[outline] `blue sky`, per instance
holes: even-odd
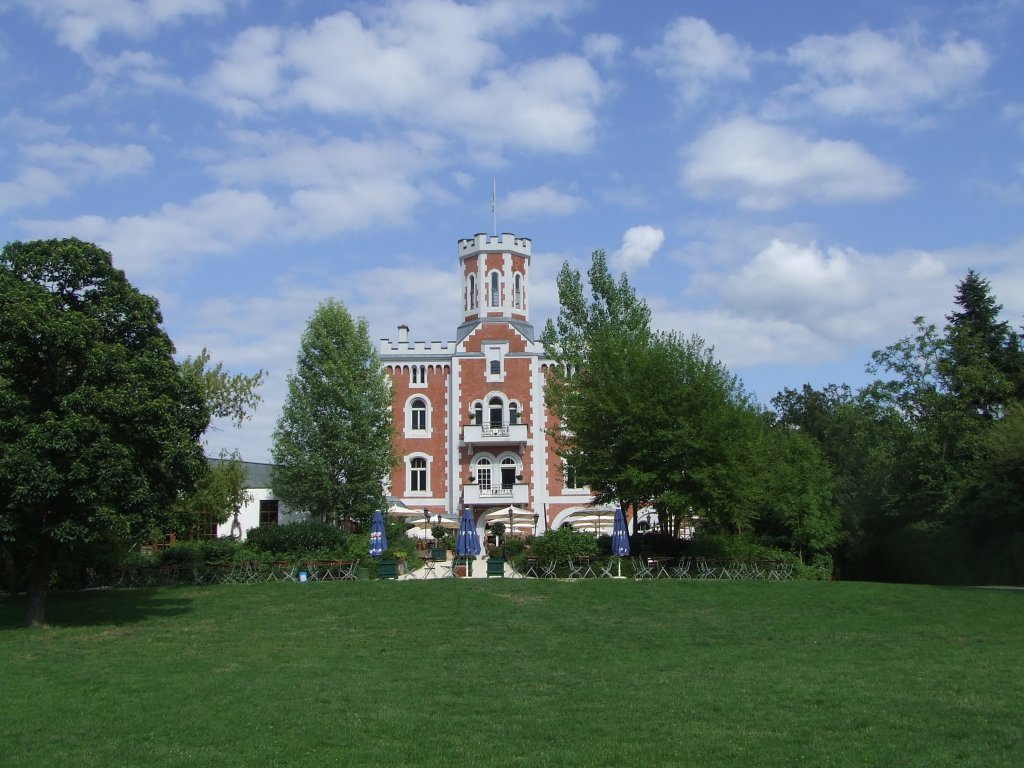
[[[785,386],[863,383],[870,352],[910,333],[916,314],[941,324],[958,282],[970,267],[989,278],[1009,320],[1019,327],[1024,308],[1024,2],[708,2],[507,0],[352,3],[308,0],[0,0],[0,230],[4,241],[73,235],[105,246],[135,284],[161,301],[167,328],[182,355],[204,348],[235,371],[268,370],[263,404],[245,428],[212,431],[208,450],[239,449],[247,460],[269,460],[270,439],[305,323],[320,301],[333,296],[369,321],[375,341],[406,322],[414,340],[450,340],[459,321],[456,240],[492,230],[491,189],[497,183],[497,229],[533,238],[531,318],[538,328],[558,310],[553,278],[565,259],[585,270],[592,250],[603,247],[651,306],[656,326],[700,335],[764,403]]]

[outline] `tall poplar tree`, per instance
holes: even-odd
[[[275,495],[293,511],[305,512],[315,519],[337,523],[348,516],[365,525],[384,502],[384,483],[394,463],[391,386],[370,341],[366,319],[353,320],[343,303],[327,299],[313,314],[303,334],[295,370],[288,378],[288,394],[273,437],[272,485]]]

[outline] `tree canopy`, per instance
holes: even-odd
[[[272,485],[276,496],[292,510],[303,511],[322,521],[336,522],[347,516],[368,525],[374,510],[384,508],[383,484],[394,462],[391,392],[390,383],[373,348],[365,319],[354,320],[342,303],[330,299],[317,308],[303,334],[294,373],[288,377],[288,394],[273,437]]]
[[[1024,477],[1020,472],[1022,450],[1021,397],[1024,392],[1024,359],[1018,335],[1000,316],[1001,310],[988,281],[972,270],[957,284],[954,309],[941,329],[921,316],[914,320],[914,333],[874,352],[868,370],[876,379],[859,391],[833,385],[817,391],[806,385],[801,392],[787,389],[774,400],[781,423],[795,426],[820,446],[836,478],[834,497],[845,534],[842,556],[848,574],[866,578],[980,583],[1024,580],[1024,526],[1020,499],[1024,497]]]
[[[109,533],[135,537],[164,528],[169,521],[172,503],[201,476],[205,466],[199,439],[208,424],[210,412],[202,390],[173,360],[174,346],[164,330],[157,300],[140,293],[112,263],[111,255],[97,246],[74,239],[8,243],[0,256],[0,536],[30,554],[32,564],[27,622],[41,624],[45,617],[45,595],[51,564],[59,549]]]
[[[560,315],[546,326],[543,338],[547,353],[558,364],[550,370],[546,386],[547,403],[557,422],[552,432],[558,451],[575,471],[577,480],[590,486],[599,502],[617,502],[631,507],[654,506],[663,530],[677,536],[682,525],[697,516],[705,527],[738,533],[755,533],[763,527],[761,516],[774,515],[773,533],[776,543],[798,552],[824,549],[835,543],[837,525],[831,502],[831,478],[816,446],[797,437],[778,436],[786,451],[768,451],[768,424],[755,401],[699,337],[651,330],[649,310],[623,276],[616,281],[608,273],[604,253],[597,251],[588,274],[591,295],[588,301],[580,274],[564,264],[558,279]],[[767,480],[783,460],[793,484],[785,487]],[[777,490],[776,498],[766,498],[770,490]]]

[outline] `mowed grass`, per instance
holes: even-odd
[[[1021,766],[1024,757],[1024,592],[855,583],[462,581],[233,585],[52,595],[47,629],[19,630],[24,603],[0,600],[0,765],[6,766],[607,766]]]

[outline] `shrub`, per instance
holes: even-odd
[[[574,531],[569,528],[565,527],[556,530],[546,531],[542,536],[534,538],[532,542],[532,552],[542,559],[563,562],[568,559],[584,556],[595,556],[597,552],[597,543],[592,534]]]
[[[312,521],[281,525],[263,526],[248,530],[247,537],[250,546],[256,550],[280,556],[300,554],[316,550],[331,551],[340,551],[344,549],[347,536],[346,532],[334,526]]]

